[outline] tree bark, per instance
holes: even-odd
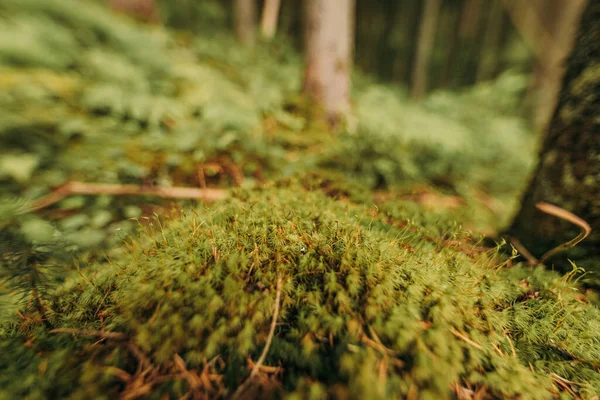
[[[560,89],[561,80],[564,73],[564,62],[572,47],[576,31],[577,23],[585,4],[585,0],[555,0],[552,7],[546,7],[546,18],[543,18],[542,23],[551,38],[551,42],[546,44],[541,52],[542,58],[536,63],[534,85],[535,100],[534,125],[538,131],[542,131],[551,118]]]
[[[457,58],[451,73],[452,75],[449,81],[452,87],[459,87],[471,80],[473,63],[476,57],[477,37],[482,32],[482,16],[484,8],[483,0],[466,0],[462,12],[460,19],[459,36],[459,49],[457,52]]]
[[[441,68],[440,79],[440,88],[446,88],[450,87],[451,74],[458,55],[460,34],[461,28],[462,16],[465,11],[463,9],[453,13],[453,18],[454,22],[449,35],[448,36],[448,43],[446,53],[446,57],[444,58],[444,62]]]
[[[572,47],[578,20],[585,5],[586,0],[555,0],[551,2],[544,0],[531,0],[527,2],[521,2],[514,0],[503,0],[507,10],[514,24],[531,48],[535,58],[535,68],[534,81],[531,88],[534,101],[533,124],[536,131],[544,131],[551,117],[556,104],[564,71],[564,62]]]
[[[418,35],[417,53],[413,71],[412,85],[411,94],[414,99],[419,99],[426,93],[429,68],[429,62],[435,39],[436,25],[442,0],[425,0],[424,8]]]
[[[592,228],[592,234],[578,245],[554,257],[547,263],[570,269],[569,260],[576,262],[578,266],[600,273],[600,117],[600,31],[600,1],[590,1],[583,14],[574,47],[568,59],[558,102],[540,153],[539,162],[533,178],[522,200],[521,208],[507,233],[516,238],[534,255],[538,257],[552,248],[577,236],[579,229],[567,222],[540,212],[535,206],[537,202],[547,202],[563,208],[583,218]]]
[[[255,41],[257,20],[256,0],[234,0],[235,33],[239,41],[246,45],[253,45]]]
[[[492,0],[491,3],[488,23],[484,35],[483,45],[480,52],[481,56],[477,67],[476,82],[486,81],[493,78],[498,64],[498,56],[500,52],[500,47],[502,28],[503,17],[504,17],[502,5],[499,0]]]
[[[396,49],[391,44],[391,37],[393,34],[397,19],[398,11],[400,4],[397,0],[387,0],[382,3],[384,15],[383,29],[379,39],[377,48],[378,52],[377,56],[378,62],[377,68],[379,77],[390,81],[393,73],[394,57]]]
[[[305,70],[303,92],[311,97],[324,108],[328,121],[334,126],[342,115],[348,112],[350,108],[350,75],[354,36],[354,14],[355,0],[305,0]]]
[[[263,8],[262,16],[261,21],[261,27],[262,35],[265,39],[270,40],[275,36],[277,29],[278,20],[279,16],[280,4],[280,0],[265,0]]]

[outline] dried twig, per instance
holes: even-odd
[[[177,369],[179,370],[183,377],[187,382],[189,386],[192,391],[198,387],[203,384],[196,374],[192,373],[187,369],[186,364],[179,354],[175,354],[174,359],[174,363]]]
[[[282,371],[282,369],[280,366],[274,367],[276,366],[269,366],[261,365],[260,367],[260,371],[267,373],[274,374],[278,373]],[[251,358],[248,358],[248,363],[253,369],[256,365]]]
[[[87,330],[68,328],[58,328],[50,331],[50,333],[56,333],[75,334],[87,336],[91,336],[98,337],[106,339],[119,340],[127,340],[127,335],[123,333],[117,332],[111,332],[99,330]]]
[[[373,340],[369,338],[366,334],[363,334],[360,338],[360,340],[368,346],[378,351],[384,355],[388,355],[392,357],[396,357],[399,355],[398,352],[388,348],[384,345],[378,340]],[[374,332],[374,330],[373,332],[369,326],[369,328],[373,334]]]
[[[576,385],[576,383],[572,381],[565,379],[554,373],[551,373],[552,380],[566,391],[575,399],[581,399],[581,397],[576,394],[569,385]]]
[[[569,248],[573,247],[586,238],[590,234],[592,229],[588,223],[574,214],[564,209],[548,203],[541,202],[536,204],[536,208],[543,212],[567,221],[579,227],[581,231],[579,235],[573,239],[554,248],[545,253],[540,259],[540,263],[543,263],[553,256]]]
[[[260,370],[265,359],[271,344],[275,331],[278,316],[280,307],[280,302],[282,287],[282,278],[281,273],[278,276],[277,283],[276,296],[274,310],[270,330],[266,342],[265,346],[261,355],[252,369],[250,375],[247,379],[236,391],[233,396],[234,399],[237,399],[243,393],[254,377]]]
[[[545,253],[539,260],[525,248],[525,247],[517,238],[510,236],[506,236],[506,238],[517,250],[521,255],[527,259],[529,265],[535,265],[542,264],[548,260],[551,257],[569,248],[573,247],[589,236],[592,230],[588,223],[574,214],[560,207],[544,202],[540,202],[536,204],[536,208],[545,213],[565,220],[579,227],[581,231],[579,235],[573,239],[554,248]]]
[[[35,202],[33,208],[37,210],[45,208],[60,201],[65,198],[72,195],[100,195],[104,194],[113,195],[127,195],[150,196],[165,198],[188,199],[201,199],[210,201],[217,200],[221,200],[227,197],[228,191],[221,189],[204,189],[185,187],[164,187],[115,184],[86,183],[73,181],[69,182]]]

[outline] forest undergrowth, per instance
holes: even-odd
[[[70,0],[5,0],[0,3],[0,215],[1,239],[0,398],[178,397],[203,398],[247,396],[305,398],[487,398],[592,398],[600,392],[600,319],[592,298],[577,282],[586,274],[575,266],[567,275],[519,263],[509,245],[484,246],[483,235],[493,235],[509,221],[535,161],[536,141],[519,112],[519,99],[527,86],[527,77],[511,73],[462,92],[437,92],[415,105],[400,88],[385,86],[357,73],[354,77],[353,112],[346,125],[333,134],[317,121],[319,110],[298,94],[302,78],[300,56],[284,41],[244,48],[222,29],[194,36],[135,23],[90,1],[80,4]],[[68,182],[223,190],[225,199],[209,202],[162,200],[152,196],[72,195],[40,206],[40,200]]]

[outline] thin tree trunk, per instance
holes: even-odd
[[[534,114],[534,125],[539,131],[543,130],[551,117],[552,112],[556,104],[562,77],[564,73],[564,63],[567,56],[572,47],[576,31],[577,24],[586,1],[581,0],[556,0],[553,8],[549,9],[550,13],[544,24],[552,39],[552,43],[548,43],[541,53],[543,58],[537,63],[534,85],[536,108]]]
[[[502,25],[504,17],[502,5],[499,0],[491,0],[491,6],[488,24],[484,35],[483,44],[481,51],[481,56],[477,67],[476,82],[488,80],[493,78],[498,64],[499,46],[501,41]]]
[[[256,0],[234,0],[235,31],[239,41],[246,45],[253,45],[255,41],[257,20]]]
[[[540,155],[540,160],[531,183],[524,196],[521,208],[508,232],[512,236],[517,238],[533,255],[538,257],[547,251],[577,236],[579,229],[568,222],[541,212],[536,207],[537,202],[547,202],[563,208],[585,220],[592,228],[591,236],[565,253],[556,256],[546,262],[570,269],[568,260],[575,261],[577,265],[600,273],[600,118],[600,105],[598,93],[600,93],[600,30],[597,25],[600,20],[600,2],[592,0],[584,11],[574,48],[568,59],[559,98]]]
[[[303,92],[312,97],[324,108],[327,118],[331,124],[335,125],[341,116],[349,111],[350,81],[351,60],[353,51],[354,21],[354,0],[305,0],[305,70]]]
[[[393,72],[394,58],[395,48],[389,44],[391,44],[391,37],[394,31],[395,24],[399,6],[399,2],[396,0],[388,0],[383,3],[384,22],[383,29],[380,38],[378,41],[378,75],[385,80],[391,80]]]
[[[301,50],[304,39],[302,34],[304,25],[303,16],[303,10],[304,8],[303,1],[288,1],[285,5],[285,7],[280,8],[279,25],[278,30],[289,38],[296,49]]]
[[[458,13],[456,12],[452,15],[454,22],[451,33],[448,37],[448,42],[445,60],[440,73],[440,87],[447,88],[450,86],[451,74],[456,59],[458,55],[458,47],[460,35],[459,36],[462,20],[460,10]]]
[[[533,118],[534,126],[537,131],[543,131],[549,120],[556,104],[562,77],[564,73],[564,61],[573,45],[574,37],[578,21],[586,2],[585,0],[556,0],[550,3],[544,0],[535,0],[525,3],[503,0],[514,24],[531,48],[536,58],[535,71],[535,77],[531,91],[534,97],[534,114]]]
[[[394,81],[401,82],[409,87],[412,79],[411,73],[416,51],[416,46],[415,41],[411,39],[417,36],[419,27],[418,15],[420,10],[419,3],[422,0],[408,0],[402,3],[401,10],[398,15],[398,28],[401,33],[398,37],[400,41],[400,49],[397,53],[394,62]]]
[[[418,36],[417,53],[413,69],[411,94],[414,99],[419,99],[426,93],[429,70],[429,62],[435,39],[436,25],[441,4],[441,0],[425,0],[425,3]]]
[[[481,20],[482,0],[466,0],[460,17],[459,38],[459,43],[458,58],[454,64],[451,75],[450,81],[452,82],[452,86],[456,87],[461,86],[464,82],[473,60],[476,39],[480,30]]]
[[[265,39],[270,40],[275,36],[277,29],[278,22],[279,16],[280,4],[280,0],[265,0],[263,8],[262,16],[261,21],[261,29],[262,35]]]

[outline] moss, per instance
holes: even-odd
[[[496,397],[546,398],[559,387],[553,384],[552,373],[577,383],[572,386],[584,396],[600,391],[600,376],[595,370],[600,359],[600,314],[573,290],[572,276],[563,277],[543,269],[508,265],[492,250],[479,248],[468,235],[455,230],[432,238],[430,227],[406,210],[378,212],[293,186],[237,194],[233,199],[211,208],[198,209],[170,222],[151,220],[145,235],[126,244],[127,253],[109,263],[88,267],[83,274],[72,276],[48,296],[52,327],[124,332],[130,340],[122,341],[53,334],[33,323],[34,331],[18,328],[3,336],[11,341],[0,357],[5,366],[27,340],[32,362],[28,368],[9,370],[11,385],[2,388],[5,395],[39,392],[94,396],[116,390],[125,393],[141,380],[152,386],[151,394],[183,395],[189,388],[184,373],[178,372],[174,360],[180,356],[189,372],[213,382],[195,389],[212,397],[224,397],[247,377],[250,360],[257,360],[267,336],[275,300],[277,276],[283,276],[281,308],[276,333],[264,363],[274,368],[260,374],[253,389],[305,398],[325,393],[334,398],[387,398],[419,393],[422,398],[450,398],[454,390],[483,390]],[[47,363],[45,368],[62,372],[53,379],[36,364]],[[136,376],[145,362],[153,371],[145,377]]]

